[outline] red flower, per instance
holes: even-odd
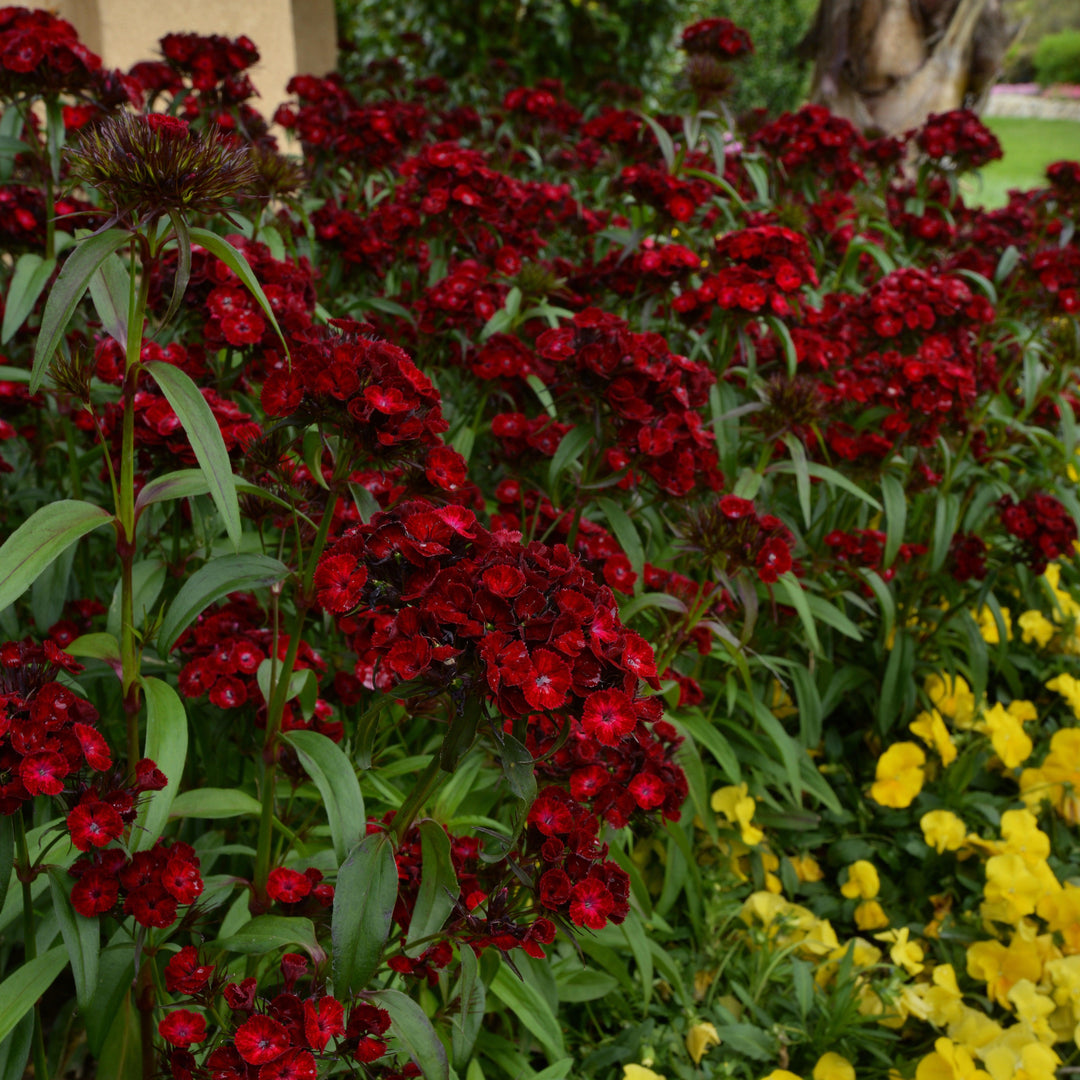
[[[64,787],[63,780],[70,771],[67,761],[58,753],[51,751],[42,751],[23,758],[19,767],[19,776],[28,792],[32,795],[46,794],[54,796],[60,794]]]
[[[777,581],[779,576],[791,570],[793,564],[790,550],[783,540],[777,537],[770,537],[763,545],[757,557],[756,562],[759,578],[766,583],[773,583]]]
[[[309,1050],[301,1048],[294,1048],[289,1050],[282,1056],[269,1064],[263,1065],[259,1072],[259,1080],[315,1080],[317,1073],[315,1058]]]
[[[158,1032],[166,1041],[175,1046],[184,1047],[203,1041],[206,1037],[206,1022],[203,1016],[186,1009],[178,1009],[167,1016],[158,1024]]]
[[[613,896],[603,883],[593,878],[587,878],[575,886],[571,894],[570,917],[577,924],[595,930],[603,929],[615,905]]]
[[[533,651],[530,658],[532,670],[527,674],[522,684],[522,690],[529,705],[539,709],[557,709],[566,702],[571,683],[571,672],[569,666],[554,652],[541,648]]]
[[[122,833],[124,825],[120,815],[112,805],[103,801],[94,799],[77,805],[68,815],[67,824],[74,846],[81,851],[86,851],[92,847],[103,847]]]
[[[73,728],[88,765],[96,771],[104,771],[110,768],[112,764],[111,754],[108,746],[101,734],[94,728],[86,724],[76,723]]]
[[[637,722],[632,701],[628,695],[619,690],[605,690],[592,693],[585,700],[581,721],[584,732],[595,737],[602,744],[608,746],[616,746],[621,738],[632,732]]]
[[[309,1046],[318,1051],[324,1051],[331,1037],[340,1037],[345,1031],[343,1006],[334,997],[323,997],[316,1003],[310,999],[304,1002],[304,1032]]]
[[[368,575],[367,567],[359,563],[354,554],[340,554],[323,558],[318,565],[313,578],[319,603],[330,612],[345,613],[358,606]]]
[[[312,883],[304,874],[288,868],[278,867],[271,871],[267,883],[267,892],[271,899],[286,903],[297,903],[309,894],[312,889]]]
[[[194,946],[186,946],[168,960],[165,970],[166,989],[171,993],[195,994],[199,992],[209,979],[214,969],[214,965],[200,965],[197,950]]]
[[[108,911],[115,905],[119,894],[119,883],[116,877],[102,870],[90,869],[74,884],[71,893],[71,904],[78,913],[87,917],[92,917]]]
[[[190,904],[203,892],[203,884],[198,865],[182,858],[174,857],[168,860],[161,874],[161,884],[179,903]]]
[[[638,806],[644,809],[652,809],[662,805],[666,798],[665,786],[660,777],[655,774],[646,772],[638,775],[630,783],[628,789]]]
[[[241,1058],[247,1063],[260,1065],[274,1061],[283,1055],[290,1048],[290,1038],[288,1030],[279,1022],[265,1015],[255,1015],[238,1028],[234,1037],[234,1045]]]

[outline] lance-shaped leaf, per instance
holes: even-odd
[[[151,794],[141,807],[135,834],[137,838],[136,851],[151,848],[164,829],[179,787],[185,764],[188,744],[188,727],[186,711],[180,697],[171,686],[158,678],[145,678],[143,682],[148,712],[145,753],[165,775],[168,781],[166,787]]]
[[[557,1019],[549,1004],[540,991],[514,974],[507,965],[502,963],[488,988],[511,1012],[521,1024],[535,1036],[551,1063],[565,1057],[562,1032]]]
[[[460,1003],[457,1011],[452,1017],[451,1039],[453,1060],[455,1068],[462,1071],[466,1068],[476,1042],[485,1012],[486,990],[479,972],[479,963],[472,948],[461,949],[461,973],[457,991]]]
[[[0,331],[0,344],[6,345],[11,339],[32,311],[56,266],[55,258],[45,259],[34,253],[25,253],[19,257],[6,295],[3,322]]]
[[[370,995],[370,1000],[389,1014],[391,1023],[390,1032],[396,1037],[415,1065],[419,1067],[425,1080],[449,1080],[449,1066],[445,1050],[430,1021],[419,1004],[402,992],[395,990],[381,990]]]
[[[37,509],[0,547],[0,610],[14,602],[61,553],[83,536],[112,520],[112,516],[102,508],[81,500],[61,500]]]
[[[410,923],[405,952],[408,956],[415,957],[432,944],[430,938],[439,933],[453,909],[459,894],[459,885],[453,865],[450,842],[445,829],[437,822],[429,820],[418,825],[421,836],[421,882]]]
[[[228,266],[252,294],[267,317],[288,353],[288,345],[279,326],[271,306],[257,278],[243,254],[221,236],[201,228],[190,229],[189,238],[191,243],[200,245]]]
[[[100,923],[97,917],[86,917],[75,911],[71,903],[69,891],[72,878],[64,871],[52,866],[48,871],[54,909],[71,963],[78,1004],[81,1009],[87,1008],[97,988],[100,948]]]
[[[120,257],[114,253],[106,257],[92,277],[89,285],[92,301],[105,330],[123,347],[127,346],[129,294],[131,287],[129,270]]]
[[[289,572],[288,568],[277,559],[258,554],[223,555],[207,563],[188,579],[177,594],[165,615],[158,636],[158,650],[164,656],[169,652],[184,629],[208,606],[229,593],[268,586],[282,580]]]
[[[240,789],[207,787],[187,790],[177,796],[173,802],[170,812],[171,818],[192,817],[208,820],[214,820],[247,815],[258,817],[261,812],[261,803],[250,794]]]
[[[262,955],[288,946],[301,946],[317,964],[325,961],[325,954],[319,944],[313,923],[307,918],[286,916],[260,915],[241,926],[234,934],[211,943],[213,947],[247,955]]]
[[[144,365],[157,383],[182,424],[200,467],[207,481],[210,494],[221,516],[235,549],[239,549],[241,528],[238,499],[227,450],[217,421],[194,381],[178,367],[163,361],[149,361]]]
[[[111,229],[82,240],[65,262],[47,300],[36,344],[30,386],[31,392],[36,392],[40,387],[46,370],[61,341],[74,312],[99,266],[130,239],[125,230]]]
[[[320,732],[306,730],[283,732],[282,739],[296,750],[301,764],[311,778],[322,797],[338,862],[344,862],[351,848],[365,830],[366,819],[363,798],[353,765],[338,745]]]
[[[32,960],[24,962],[0,985],[0,1041],[7,1036],[64,969],[69,961],[66,946],[58,946]]]
[[[340,869],[335,890],[331,927],[333,948],[332,966],[335,995],[339,997],[363,990],[378,965],[389,934],[398,887],[398,877],[390,833],[380,832],[366,836],[350,855]]]

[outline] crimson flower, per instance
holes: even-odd
[[[605,926],[614,907],[614,898],[603,883],[593,878],[587,878],[575,885],[571,895],[570,914],[573,921],[590,929],[599,930]]]
[[[309,894],[312,889],[312,882],[302,873],[285,867],[278,867],[270,872],[267,883],[267,892],[271,899],[286,903],[297,903]]]
[[[268,1016],[256,1014],[240,1026],[234,1036],[234,1045],[241,1058],[249,1064],[260,1065],[274,1061],[283,1055],[290,1048],[290,1035],[284,1025]]]
[[[158,1032],[166,1041],[175,1046],[184,1047],[203,1041],[206,1037],[206,1022],[203,1016],[186,1009],[179,1009],[172,1012],[159,1023]]]
[[[197,994],[207,982],[214,970],[214,965],[203,965],[199,963],[198,950],[193,946],[186,946],[171,957],[165,968],[165,978],[166,988],[170,993]]]
[[[72,842],[80,851],[87,851],[92,847],[103,847],[122,833],[124,826],[121,816],[111,804],[97,799],[93,799],[79,804],[68,814],[67,823]]]
[[[621,738],[633,731],[637,721],[633,703],[629,696],[621,691],[612,689],[594,692],[585,699],[581,720],[582,728],[587,735],[592,735],[605,746],[616,746]]]

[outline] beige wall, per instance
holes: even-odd
[[[100,55],[107,66],[126,69],[139,60],[160,58],[156,42],[169,32],[215,33],[234,38],[245,33],[259,48],[261,60],[249,73],[261,96],[252,103],[269,117],[286,96],[285,86],[294,73],[326,74],[336,66],[336,30],[334,0],[185,0],[179,5],[163,0],[57,0],[55,10],[75,26],[86,45]]]

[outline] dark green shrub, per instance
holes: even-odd
[[[1044,86],[1059,83],[1080,83],[1080,30],[1067,30],[1059,33],[1048,35],[1040,41],[1035,51],[1034,60],[1037,81]]]

